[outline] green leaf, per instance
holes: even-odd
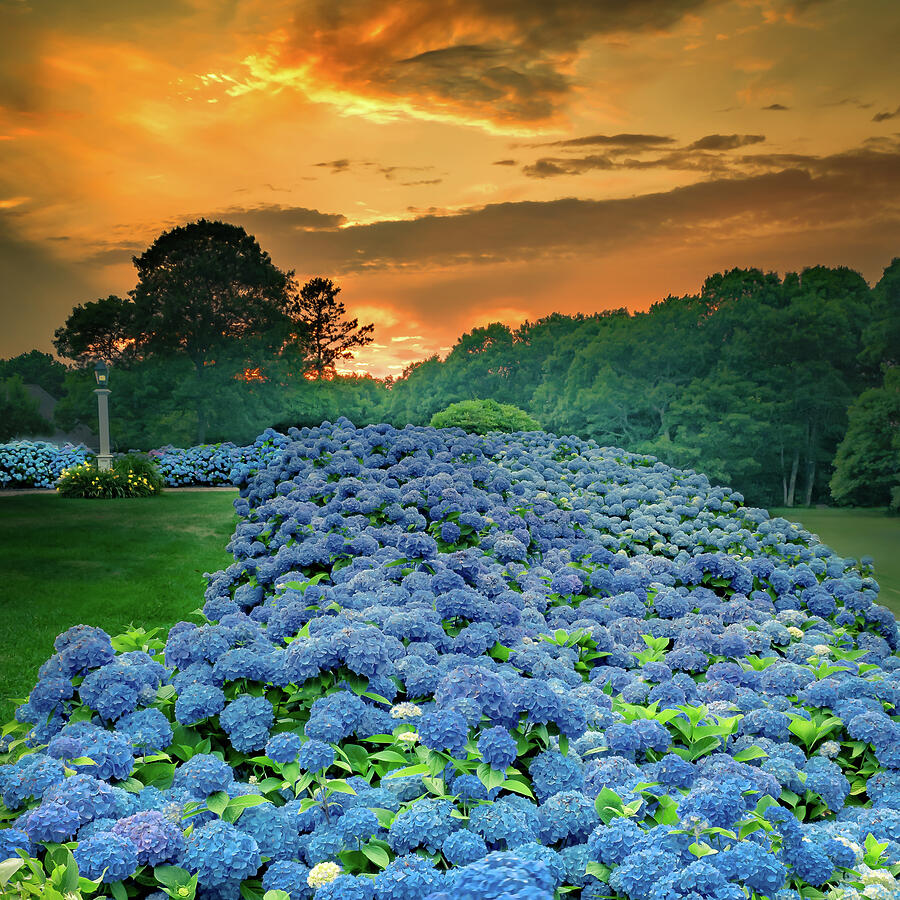
[[[592,875],[601,881],[607,881],[612,871],[610,867],[604,864],[596,862],[589,862],[586,866],[585,874]]]
[[[720,739],[716,736],[707,736],[691,744],[689,749],[690,753],[690,759],[693,761],[717,749],[720,745]]]
[[[486,763],[482,763],[477,766],[476,774],[488,791],[501,786],[505,786],[506,774],[493,769]]]
[[[207,798],[206,805],[208,809],[221,817],[228,806],[231,799],[227,793],[223,791],[219,791],[212,794]]]
[[[377,845],[367,843],[361,847],[363,854],[380,869],[384,869],[390,862],[390,857],[385,849]]]
[[[116,900],[128,900],[128,893],[122,881],[117,881],[110,884],[111,893]]]
[[[494,658],[504,662],[508,660],[511,653],[511,649],[498,642],[488,651],[488,655]]]
[[[364,774],[368,771],[369,765],[369,754],[365,747],[358,744],[347,744],[341,748],[343,752],[347,757],[356,772]]]
[[[355,795],[356,791],[343,779],[333,779],[326,782],[326,788],[331,792]]]
[[[524,781],[514,778],[507,778],[503,784],[503,788],[508,791],[516,793],[534,799],[534,795],[528,784]]]
[[[389,810],[382,808],[372,808],[369,810],[375,814],[381,826],[388,830],[397,814]]]
[[[408,776],[423,775],[430,774],[430,767],[426,764],[418,764],[405,767],[397,770],[385,776],[388,779]]]
[[[66,848],[66,859],[62,878],[58,886],[64,894],[76,891],[79,881],[79,875],[78,866],[70,849]]]
[[[595,808],[602,822],[608,825],[612,819],[624,815],[624,805],[622,799],[614,792],[608,788],[603,787],[595,800]]]
[[[186,870],[180,867],[174,866],[158,866],[153,869],[154,876],[158,882],[166,887],[173,889],[186,886],[190,884],[193,876]]]
[[[0,862],[0,887],[5,887],[16,872],[25,864],[25,860],[21,858],[11,858]]]
[[[718,851],[707,845],[695,842],[690,844],[688,848],[691,853],[698,857],[698,859],[708,855],[716,854]]]
[[[240,896],[246,900],[263,900],[261,893],[248,885],[247,883],[241,883],[240,888]]]
[[[734,760],[740,762],[747,762],[756,759],[767,757],[769,755],[759,747],[753,746],[740,751],[732,756]]]
[[[672,798],[667,795],[663,795],[659,800],[658,807],[654,816],[656,822],[663,825],[674,825],[679,821],[678,808],[677,804]]]
[[[263,896],[263,900],[290,900],[290,895],[285,891],[278,889],[266,891]]]
[[[371,754],[371,758],[381,761],[387,762],[406,763],[408,758],[396,750],[388,749]]]

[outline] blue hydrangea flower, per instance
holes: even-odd
[[[238,830],[235,826],[220,819],[216,819],[192,831],[186,842],[186,847],[181,866],[198,876],[198,882],[207,887],[214,887],[250,877],[258,871],[261,861],[258,845],[252,837]]]
[[[499,725],[483,730],[478,740],[478,749],[484,760],[491,768],[504,772],[515,760],[517,756],[517,745],[507,730]]]
[[[120,881],[133,875],[138,866],[138,851],[133,842],[126,836],[108,831],[98,833],[81,841],[74,851],[74,856],[81,876],[92,880],[101,879],[105,884]]]
[[[138,812],[131,816],[117,820],[111,831],[130,840],[136,849],[138,862],[142,865],[156,866],[165,863],[176,863],[185,849],[184,839],[181,830],[165,818],[160,811],[151,810]]]
[[[263,749],[269,738],[269,730],[274,722],[274,712],[271,704],[266,698],[242,694],[226,706],[218,718],[223,729],[228,735],[232,745],[238,752],[247,753]]]
[[[330,767],[335,759],[335,753],[331,746],[318,740],[313,739],[305,741],[300,748],[297,760],[301,770],[313,773],[320,772]]]

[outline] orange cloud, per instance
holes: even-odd
[[[706,0],[618,0],[614,3],[586,4],[578,0],[558,0],[552,5],[536,0],[510,4],[484,0],[450,0],[438,13],[432,0],[364,0],[337,4],[328,0],[313,0],[302,5],[289,28],[280,27],[271,34],[266,48],[243,59],[247,73],[227,90],[233,97],[255,90],[279,91],[289,86],[302,92],[312,101],[333,104],[343,115],[359,115],[380,123],[404,116],[420,120],[473,125],[494,133],[527,134],[564,124],[565,108],[576,87],[576,67],[584,43],[596,36],[635,32],[658,32],[672,26],[695,9],[708,5]]]

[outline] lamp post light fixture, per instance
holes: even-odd
[[[98,401],[100,444],[100,452],[97,458],[98,471],[108,471],[111,467],[112,457],[110,450],[108,409],[108,396],[111,392],[108,388],[109,370],[104,361],[99,360],[94,367],[95,378],[98,386],[93,392],[97,395]]]

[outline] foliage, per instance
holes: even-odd
[[[41,387],[56,399],[62,395],[66,371],[66,367],[48,354],[35,349],[5,360],[0,360],[0,380],[18,375],[25,384],[34,384]]]
[[[430,426],[438,428],[460,428],[470,433],[485,434],[492,432],[512,433],[522,431],[531,431],[540,430],[540,425],[524,411],[509,404],[501,404],[492,399],[463,401],[452,404],[445,409],[434,414],[431,419]]]
[[[300,427],[317,425],[323,421],[334,421],[342,415],[360,424],[373,424],[383,421],[390,398],[384,383],[367,375],[363,376],[338,376],[320,379],[296,379],[284,386],[279,398],[278,418],[274,425],[276,429],[284,431],[289,427]]]
[[[517,405],[554,430],[594,439],[599,443],[657,455],[674,464],[695,466],[725,482],[736,483],[757,503],[808,504],[827,495],[830,463],[846,427],[846,406],[871,383],[880,363],[898,352],[894,338],[899,260],[872,291],[858,273],[845,268],[815,267],[780,277],[754,269],[735,269],[708,277],[698,295],[666,298],[644,314],[615,310],[589,316],[553,316],[512,329],[497,322],[462,336],[443,363],[435,357],[411,366],[391,388],[391,422],[424,424],[449,403],[483,396]]]
[[[885,370],[883,386],[864,391],[849,408],[847,432],[837,451],[830,491],[836,502],[843,505],[874,506],[890,505],[900,512],[900,366],[893,366]]]
[[[870,568],[836,555],[808,532],[744,505],[741,495],[642,455],[536,432],[509,439],[382,425],[359,429],[342,420],[291,434],[282,452],[241,490],[230,567],[209,577],[201,626],[177,623],[165,639],[137,627],[115,637],[83,625],[61,634],[35,688],[6,731],[7,766],[0,769],[7,847],[20,847],[27,863],[8,877],[13,891],[38,867],[51,879],[103,879],[102,894],[260,896],[267,891],[387,900],[579,895],[639,900],[674,897],[737,898],[860,893],[871,884],[897,892],[899,630],[893,616],[879,604]]]
[[[134,476],[142,478],[155,488],[155,492],[161,492],[165,485],[165,481],[162,475],[157,461],[152,457],[146,454],[138,452],[129,452],[115,458],[113,465],[116,470],[127,472]]]
[[[126,301],[115,297],[78,307],[55,336],[54,343],[61,354],[88,364],[94,356],[117,360],[124,367],[139,361],[157,360],[175,369],[179,377],[170,393],[174,408],[193,410],[198,443],[205,440],[212,410],[227,408],[241,386],[236,384],[248,371],[256,372],[281,363],[302,367],[302,349],[298,344],[298,333],[284,311],[293,289],[292,273],[280,271],[252,237],[239,226],[203,219],[162,233],[134,262],[139,280]],[[187,371],[179,371],[178,360],[188,362]]]
[[[63,470],[60,475],[56,487],[62,497],[89,499],[107,499],[155,496],[163,490],[164,482],[159,471],[149,459],[129,454],[115,460],[110,470],[99,470],[94,463],[88,462]]]
[[[133,307],[129,300],[114,295],[76,306],[63,325],[54,332],[53,343],[60,356],[87,364],[96,359],[118,362],[128,358],[136,352],[132,315]]]
[[[6,378],[0,378],[0,441],[5,441],[11,438],[36,434],[48,428],[49,424],[40,414],[37,401],[26,392],[21,375],[13,375]]]
[[[335,361],[353,358],[352,350],[366,346],[373,342],[374,324],[359,326],[358,319],[345,320],[345,305],[336,298],[341,289],[331,279],[316,277],[307,281],[290,300],[286,308],[291,319],[299,326],[308,344],[311,359],[310,370],[316,378],[333,377],[335,373]]]

